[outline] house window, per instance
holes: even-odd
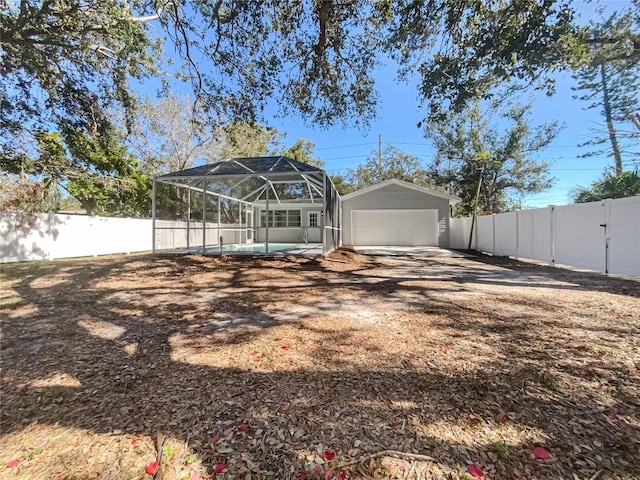
[[[300,220],[301,216],[301,210],[269,210],[268,215],[269,227],[299,227],[301,224]],[[262,227],[266,227],[266,211],[262,210],[260,213],[260,223]]]
[[[301,211],[299,210],[288,210],[287,213],[287,225],[290,227],[299,227],[301,224]]]
[[[287,211],[285,210],[274,210],[274,218],[275,220],[273,226],[276,227],[286,227],[287,225]]]
[[[311,227],[318,227],[319,225],[319,212],[308,212],[308,226]]]

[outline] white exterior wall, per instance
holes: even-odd
[[[551,265],[560,264],[602,272],[640,277],[640,196],[564,206],[552,206],[545,208],[478,217],[472,248],[488,253],[525,258],[547,262]],[[452,248],[467,249],[471,218],[452,219]]]
[[[450,244],[449,235],[449,221],[450,217],[449,200],[437,197],[398,185],[391,184],[352,198],[343,199],[342,205],[343,233],[343,245],[353,245],[351,215],[352,210],[382,210],[417,209],[421,210],[434,209],[438,211],[438,225],[439,247],[448,248]]]
[[[323,203],[319,203],[314,205],[302,205],[300,206],[279,204],[275,201],[269,204],[269,211],[278,210],[301,210],[301,227],[269,227],[269,242],[276,243],[304,243],[304,234],[306,229],[308,243],[318,243],[322,242],[321,229]],[[254,207],[255,242],[262,243],[266,241],[266,229],[260,226],[260,211],[267,208],[263,205]],[[319,227],[308,227],[308,212],[318,212]]]

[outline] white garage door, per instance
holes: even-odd
[[[366,245],[377,246],[386,245],[409,246],[438,246],[438,210],[418,210],[405,209],[401,210],[352,210],[352,240],[354,245]]]

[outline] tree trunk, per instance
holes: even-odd
[[[603,89],[603,107],[607,124],[607,128],[611,144],[615,162],[615,170],[616,174],[620,174],[623,170],[620,146],[618,142],[617,135],[613,122],[612,115],[607,78],[604,63],[600,67],[601,80]]]

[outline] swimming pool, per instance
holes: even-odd
[[[243,252],[262,253],[266,253],[266,248],[265,244],[229,244],[222,247],[222,252]],[[303,244],[269,243],[269,252],[281,251],[301,248],[305,248],[305,244]]]

